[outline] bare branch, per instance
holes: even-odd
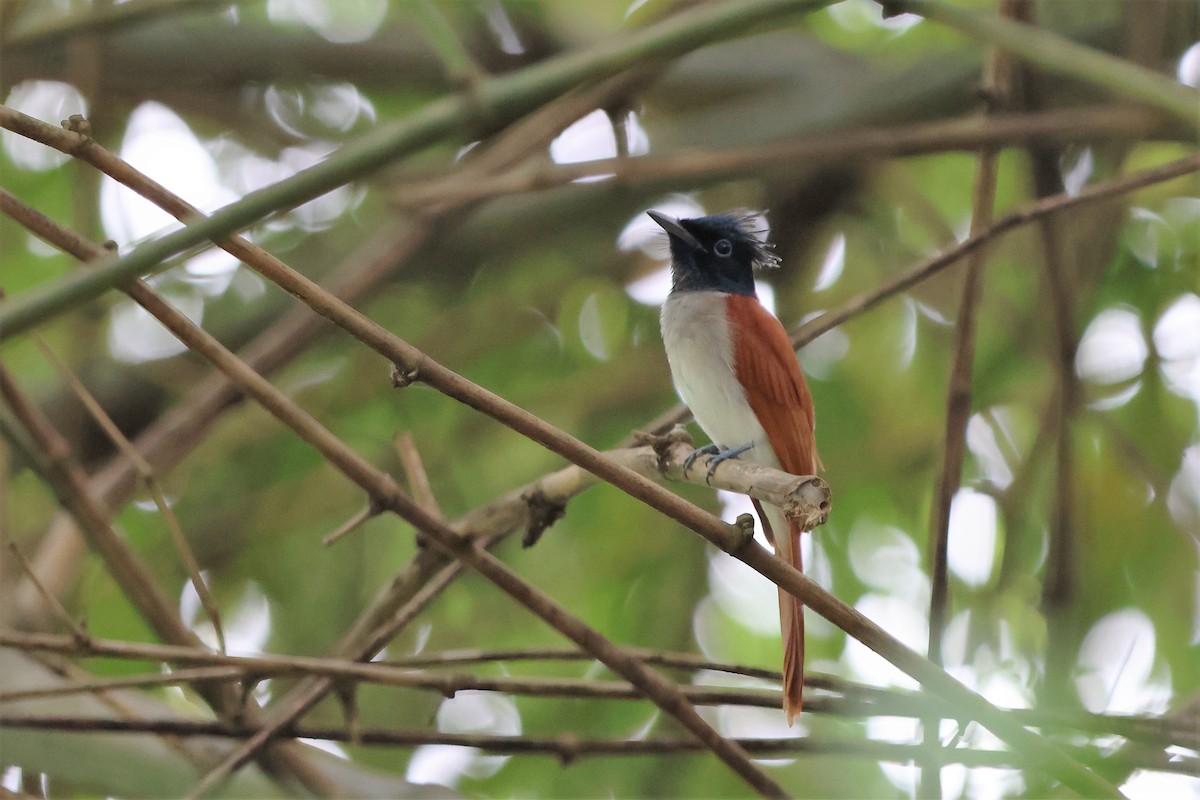
[[[1111,785],[1002,715],[995,707],[804,576],[707,513],[607,458],[568,434],[451,371],[275,259],[253,265],[265,276],[390,360],[400,374],[422,382],[494,418],[532,440],[565,457],[704,536],[709,541],[751,566],[936,692],[957,703],[1030,760],[1081,791],[1111,796],[1120,794]],[[457,534],[419,508],[397,489],[389,507],[485,575],[551,622],[550,605],[542,604],[543,596],[486,553],[479,553]],[[635,660],[622,658],[619,652],[600,659],[636,683],[646,679],[645,689],[660,681]],[[728,742],[719,736],[711,742],[748,781],[752,776],[744,753],[724,749]],[[704,740],[716,733],[688,708],[670,703],[664,707],[679,713]],[[590,640],[572,619],[573,639],[584,647]],[[667,703],[667,695],[657,693],[669,686],[655,686],[650,695]],[[176,198],[164,205],[177,211],[182,201]],[[269,402],[276,405],[288,399],[274,396]],[[1193,160],[1200,167],[1200,155]]]
[[[33,340],[60,377],[82,404],[92,418],[115,446],[134,465],[151,495],[168,531],[171,540],[189,576],[192,585],[212,625],[221,653],[226,651],[225,638],[218,605],[202,575],[199,565],[185,536],[177,516],[169,503],[153,468],[140,454],[74,373],[53,351],[40,336],[34,335]],[[16,218],[32,209],[24,208],[11,208],[11,196],[5,193],[0,196],[0,205],[7,214],[11,210]],[[28,571],[29,578],[36,580],[35,573]]]
[[[551,755],[566,764],[580,757],[687,754],[703,750],[702,744],[690,739],[610,740],[587,740],[566,732],[555,737],[507,736],[365,728],[354,734],[342,728],[295,725],[286,729],[289,736],[366,745],[413,747],[430,744],[472,747],[496,754]],[[228,723],[171,719],[151,720],[127,720],[102,718],[22,715],[4,717],[0,727],[86,732],[153,733],[187,736],[249,737],[259,730],[255,727]],[[920,745],[854,740],[822,740],[798,737],[781,739],[734,739],[742,749],[758,757],[809,754],[908,763],[919,755]],[[960,748],[938,750],[941,764],[962,764],[972,767],[1012,768],[1020,765],[1008,751]],[[1195,773],[1199,764],[1195,758],[1168,758],[1164,755],[1153,762],[1131,761],[1130,767],[1188,775]],[[1095,761],[1112,757],[1092,748],[1071,747],[1072,754],[1081,760]]]
[[[44,598],[47,604],[72,633],[74,639],[82,644],[86,644],[91,637],[85,627],[86,623],[82,624],[73,619],[69,612],[57,597],[45,587],[33,572],[31,566],[15,542],[9,541],[8,547],[18,564]]]
[[[143,282],[137,281],[126,291],[191,349],[230,376],[269,412],[315,448],[335,467],[367,492],[372,503],[397,513],[450,553],[465,561],[538,616],[630,681],[713,750],[715,754],[763,796],[786,796],[782,788],[702,718],[673,684],[615,646],[520,577],[507,566],[414,503],[386,474],[378,471],[299,406],[158,295]],[[192,791],[192,796],[202,796],[248,759],[236,752],[211,771]],[[40,229],[54,245],[81,247],[74,255],[86,260],[102,249],[93,244],[89,252],[80,242],[56,237],[53,223]],[[329,294],[279,262],[282,273],[333,300]],[[334,300],[341,312],[366,320],[347,306]]]

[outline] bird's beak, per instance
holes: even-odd
[[[671,236],[696,249],[703,250],[704,248],[696,237],[683,227],[678,219],[651,210],[646,213]]]

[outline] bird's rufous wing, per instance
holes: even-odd
[[[762,426],[783,470],[796,475],[814,475],[819,465],[814,434],[815,420],[812,399],[788,335],[780,322],[768,312],[753,296],[730,295],[727,299],[727,315],[734,330],[734,364],[738,380],[742,384],[748,402]]]

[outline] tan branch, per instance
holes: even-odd
[[[416,504],[396,486],[391,477],[379,471],[325,428],[321,423],[143,283],[138,280],[127,290],[133,298],[190,348],[224,372],[277,419],[320,452],[337,469],[368,493],[373,504],[395,512],[448,552],[466,562],[539,617],[628,680],[709,747],[727,765],[763,796],[787,796],[781,786],[750,761],[748,756],[708,724],[670,682],[606,640],[600,633],[590,628],[487,552]],[[335,302],[339,314],[363,320],[367,319],[273,258],[265,271],[291,283],[297,283]],[[57,235],[57,224],[45,219],[36,232],[57,246],[76,249],[72,254],[86,261],[96,257],[104,249]],[[249,758],[239,751],[218,765],[192,790],[191,796],[201,797]],[[9,195],[5,210],[19,204]]]

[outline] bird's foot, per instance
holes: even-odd
[[[754,442],[749,442],[740,446],[731,448],[721,451],[717,447],[717,452],[712,454],[706,474],[706,483],[710,483],[715,469],[722,462],[739,456],[743,453],[749,450],[754,446]]]
[[[685,458],[683,464],[683,471],[685,475],[696,460],[702,455],[715,456],[721,452],[720,447],[714,443],[695,449]]]

